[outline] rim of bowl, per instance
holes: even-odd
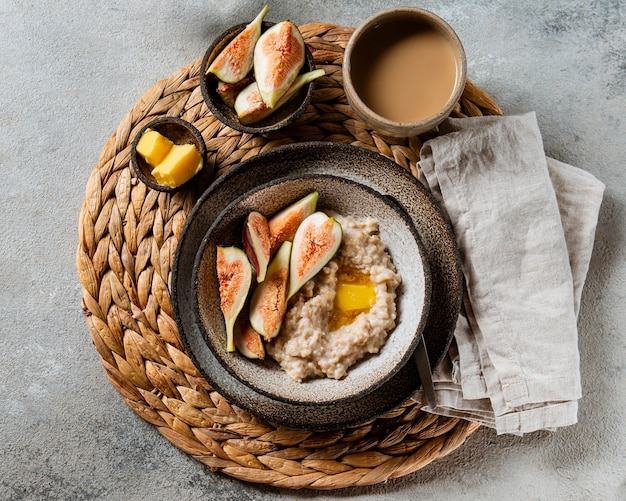
[[[426,132],[440,123],[448,116],[462,95],[467,77],[467,62],[465,50],[459,36],[447,21],[431,11],[415,7],[399,7],[384,10],[377,13],[368,18],[356,29],[348,42],[344,53],[343,68],[343,75],[344,85],[349,91],[350,97],[356,101],[360,107],[367,110],[382,124],[387,127],[397,128],[416,129]],[[422,16],[428,24],[444,34],[453,44],[461,63],[457,71],[457,80],[453,91],[444,107],[436,114],[426,119],[412,122],[399,122],[391,120],[376,113],[363,101],[357,92],[352,81],[351,74],[352,67],[351,58],[355,47],[361,37],[377,24],[385,24],[395,21],[404,13],[415,17]],[[363,118],[369,121],[370,117],[363,117],[360,110],[353,107],[354,111]]]
[[[139,130],[133,140],[131,148],[131,164],[136,175],[142,182],[151,188],[163,192],[174,192],[185,188],[189,186],[193,179],[197,177],[203,170],[207,168],[207,150],[205,142],[199,130],[189,122],[178,117],[170,116],[163,116],[150,121]],[[136,147],[143,133],[149,128],[159,131],[159,125],[166,125],[168,124],[174,124],[185,129],[195,137],[203,163],[202,169],[186,182],[181,185],[176,187],[172,187],[159,184],[152,178],[147,176],[144,172],[140,164]],[[168,139],[173,140],[169,136]]]
[[[275,131],[290,125],[302,115],[310,103],[315,90],[317,79],[310,82],[293,97],[294,102],[306,90],[304,97],[299,105],[289,114],[277,122],[276,118],[280,116],[280,108],[256,124],[244,125],[236,119],[232,119],[225,115],[220,108],[214,101],[210,86],[214,84],[216,80],[207,75],[207,69],[210,63],[249,23],[241,23],[227,29],[215,38],[205,53],[200,66],[200,87],[205,102],[211,111],[223,124],[241,132],[257,134]],[[305,42],[305,61],[301,71],[312,71],[316,69],[315,59]],[[276,22],[262,21],[262,33],[275,24]]]

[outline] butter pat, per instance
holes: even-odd
[[[335,306],[338,310],[346,312],[357,310],[368,310],[376,301],[376,294],[372,283],[366,284],[361,284],[347,283],[339,281],[337,284],[335,300]]]
[[[152,168],[151,172],[157,183],[164,186],[177,187],[189,181],[203,167],[201,154],[193,144],[176,145],[168,138],[156,131],[148,128],[142,135],[137,144],[136,150]]]
[[[201,170],[203,165],[201,155],[193,144],[185,144],[183,145],[172,145],[165,156],[152,171],[152,174],[158,183],[165,186],[174,187],[180,186],[192,178],[195,174]]]
[[[147,129],[142,135],[136,146],[137,151],[145,160],[150,166],[155,167],[163,160],[173,145],[172,141],[155,130]]]
[[[336,286],[336,292],[334,300],[333,309],[330,315],[328,323],[328,331],[332,332],[343,326],[351,324],[360,314],[368,311],[376,302],[376,293],[375,288],[369,277],[361,273],[350,270],[341,274]]]

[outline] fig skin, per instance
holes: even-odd
[[[290,21],[283,21],[271,27],[261,35],[254,49],[253,65],[255,77],[262,100],[270,108],[274,108],[281,97],[285,94],[300,72],[305,62],[305,46],[303,38],[297,27]]]
[[[267,220],[262,214],[256,211],[252,211],[246,218],[242,239],[244,249],[252,265],[255,269],[257,274],[257,282],[262,282],[265,278],[267,269],[270,259],[270,250],[271,246],[270,239],[270,232]]]
[[[306,218],[299,226],[293,241],[293,246],[290,261],[289,286],[288,299],[292,297],[303,285],[317,274],[332,258],[339,248],[343,237],[341,225],[333,218],[322,212],[315,212]]]
[[[268,267],[266,279],[257,286],[250,301],[250,325],[268,342],[278,335],[286,312],[287,304],[287,296],[289,277],[289,267],[292,245],[289,241],[283,243]]]
[[[268,226],[269,224],[271,247],[270,252],[272,256],[278,249],[284,241],[288,241],[293,242],[294,237],[298,228],[305,218],[312,214],[316,211],[317,202],[319,198],[319,192],[314,191],[280,211],[269,219]]]
[[[244,251],[236,247],[223,247],[217,246],[216,268],[219,286],[220,306],[225,321],[227,337],[226,351],[231,352],[235,351],[233,331],[235,322],[245,304],[252,281],[252,267]]]
[[[265,357],[265,348],[260,334],[251,326],[247,315],[240,315],[236,322],[234,330],[234,340],[237,351],[247,358],[252,359],[258,359],[263,360]]]
[[[255,47],[261,35],[262,25],[262,21],[270,8],[266,5],[257,16],[254,20],[249,23],[217,56],[211,63],[206,73],[214,74],[221,81],[227,83],[235,83],[245,78],[252,69],[254,58]]]
[[[244,125],[249,125],[257,122],[267,117],[286,103],[305,85],[325,74],[324,69],[317,69],[297,76],[293,83],[289,88],[285,94],[281,97],[273,108],[268,107],[262,99],[257,83],[253,82],[244,88],[236,97],[234,103],[234,108],[237,113],[239,121]]]

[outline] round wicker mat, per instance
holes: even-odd
[[[458,448],[478,426],[470,422],[423,413],[413,401],[371,422],[338,431],[314,432],[273,425],[232,405],[208,385],[185,353],[174,321],[168,286],[175,249],[182,227],[199,193],[181,192],[171,195],[147,189],[129,169],[130,146],[135,133],[148,121],[160,115],[180,116],[200,129],[209,150],[208,164],[219,175],[241,161],[278,145],[298,141],[323,140],[348,143],[382,153],[416,175],[421,144],[429,135],[402,140],[377,134],[355,118],[344,97],[341,75],[343,51],[354,29],[318,23],[301,26],[301,31],[319,66],[327,72],[318,82],[312,104],[295,125],[284,131],[258,136],[238,132],[224,126],[207,110],[199,86],[200,60],[177,71],[148,90],[122,120],[114,134],[109,138],[89,179],[80,216],[77,267],[83,290],[82,305],[89,331],[108,378],[134,412],[157,428],[171,443],[213,469],[242,480],[293,489],[329,489],[377,484],[415,471]],[[496,103],[468,80],[462,99],[452,115],[459,117],[502,113]]]

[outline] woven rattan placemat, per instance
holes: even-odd
[[[83,290],[82,305],[88,328],[108,378],[134,412],[157,428],[171,443],[213,469],[242,480],[293,489],[329,489],[376,484],[411,473],[457,449],[478,426],[467,421],[427,414],[412,402],[370,422],[338,431],[316,432],[287,428],[269,423],[232,405],[208,385],[185,353],[174,320],[168,286],[175,249],[186,218],[200,193],[181,192],[172,195],[150,190],[136,179],[129,166],[130,146],[135,133],[148,121],[160,115],[180,116],[200,129],[209,150],[208,162],[218,176],[241,161],[278,145],[299,141],[323,140],[348,143],[382,153],[416,175],[421,144],[428,136],[399,139],[377,134],[355,118],[344,96],[341,75],[343,51],[354,29],[318,23],[301,26],[301,31],[318,65],[327,72],[318,82],[312,104],[295,125],[282,132],[258,136],[238,132],[223,126],[209,111],[202,98],[199,82],[200,59],[150,88],[129,111],[105,145],[89,179],[79,221],[77,267]],[[498,104],[468,80],[462,99],[452,115],[459,117],[501,114]]]

